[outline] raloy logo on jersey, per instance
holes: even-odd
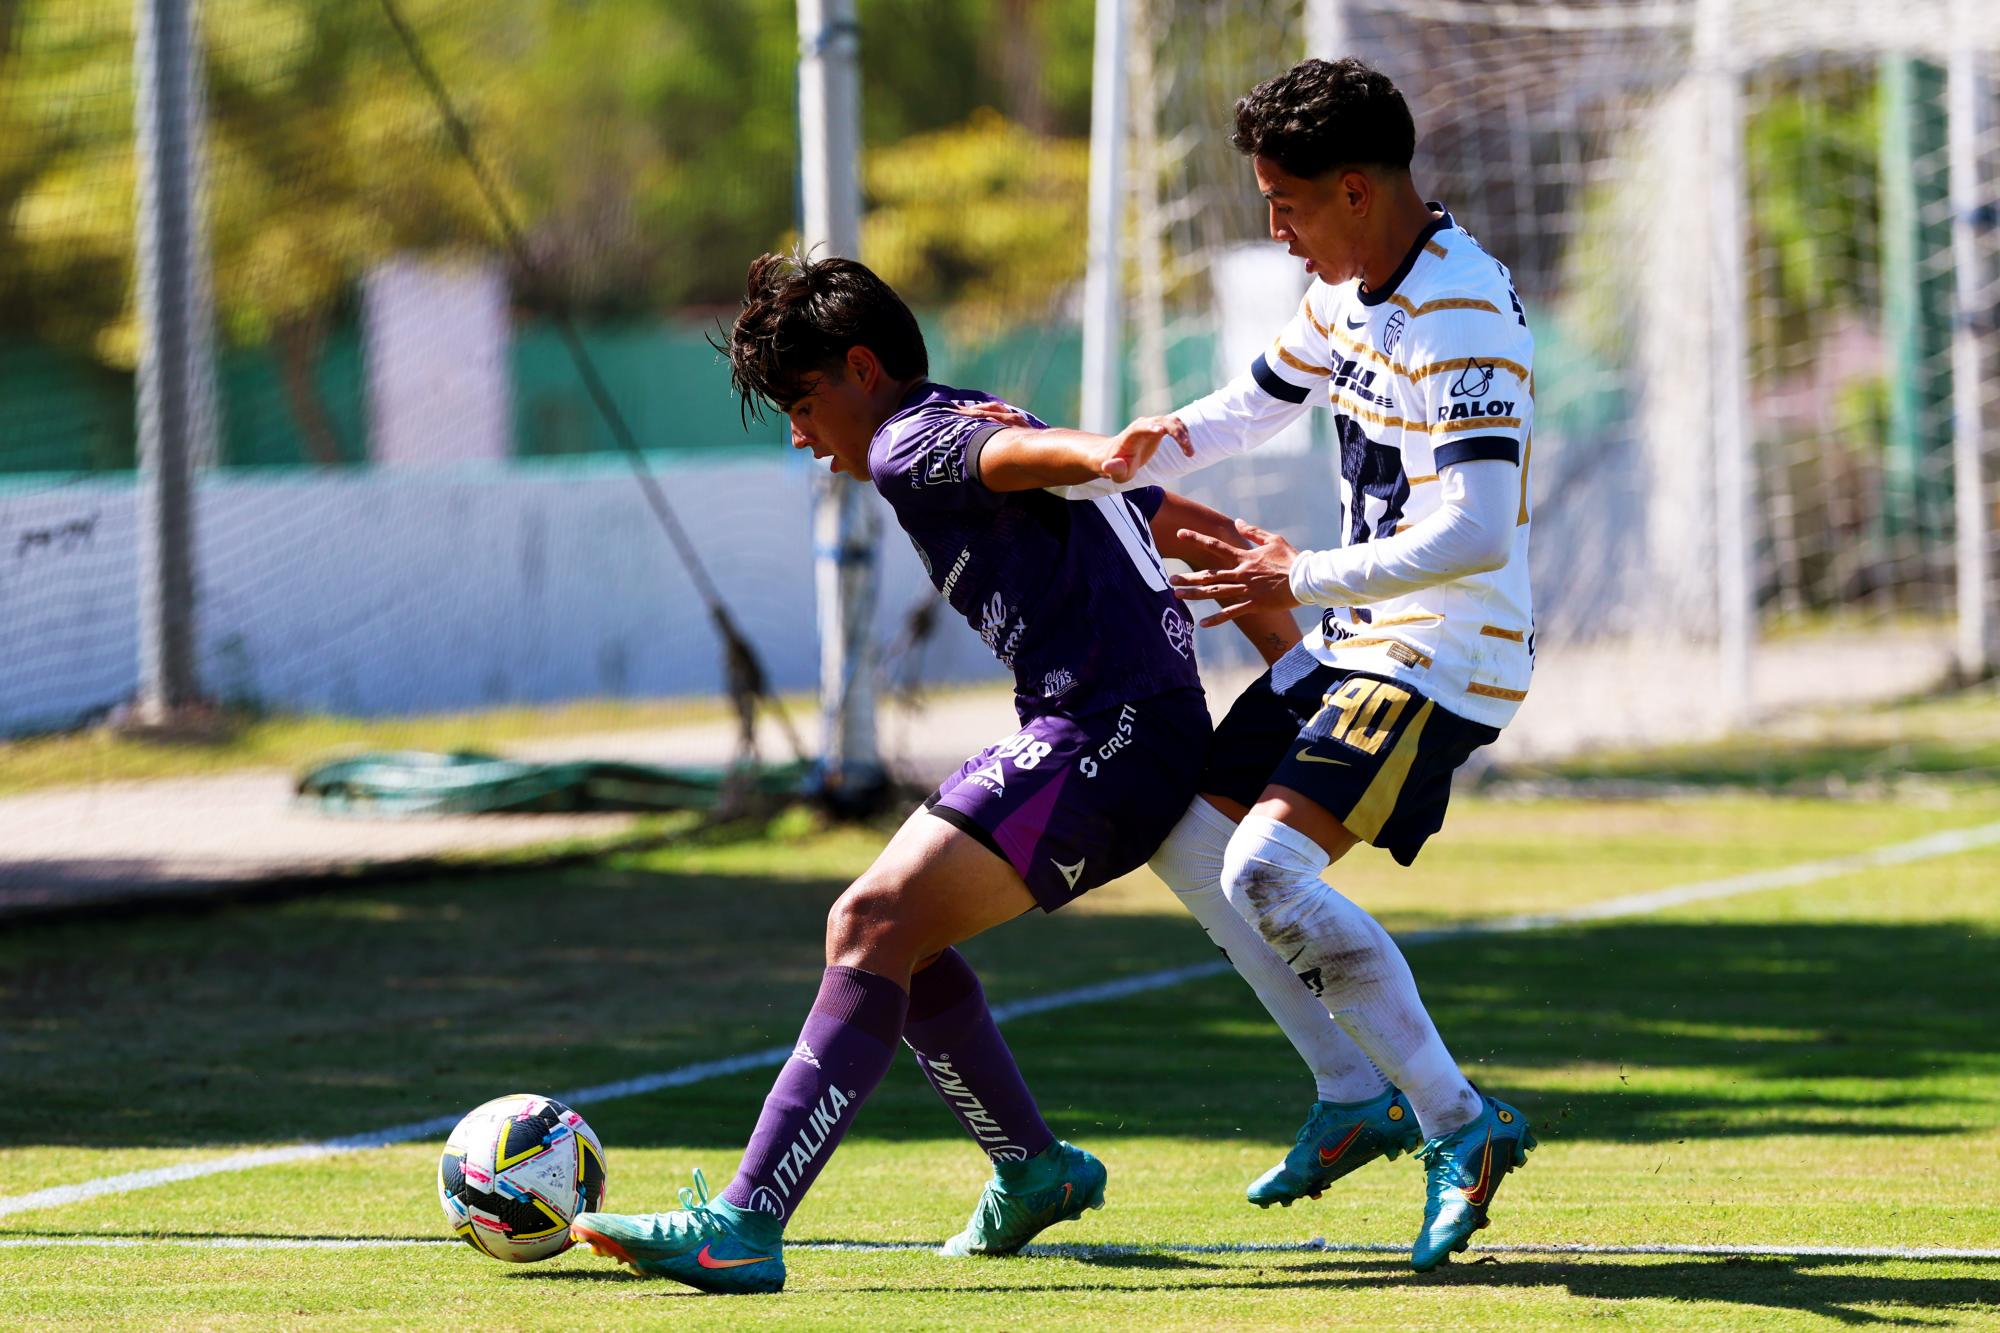
[[[1489,400],[1484,402],[1458,403],[1449,404],[1438,409],[1437,420],[1441,422],[1512,417],[1515,402],[1511,400]]]
[[[1467,363],[1448,388],[1449,394],[1456,397],[1482,398],[1490,391],[1494,377],[1495,367],[1469,357]]]

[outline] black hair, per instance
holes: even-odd
[[[900,380],[928,375],[928,355],[917,319],[890,286],[865,265],[847,258],[765,254],[749,265],[744,302],[723,346],[730,362],[732,383],[746,421],[762,418],[766,405],[783,413],[807,393],[806,377],[835,371],[853,346],[866,346],[879,358],[888,374]]]
[[[1414,122],[1404,98],[1389,78],[1356,58],[1333,61],[1309,59],[1258,85],[1237,103],[1232,145],[1244,155],[1268,157],[1290,175],[1312,179],[1338,167],[1372,166],[1408,170],[1417,141]]]

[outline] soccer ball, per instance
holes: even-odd
[[[449,1136],[438,1168],[438,1192],[453,1233],[483,1253],[508,1262],[533,1262],[557,1255],[571,1246],[570,1222],[577,1214],[601,1208],[605,1197],[606,1165],[600,1141],[581,1116],[559,1101],[528,1094],[513,1094],[484,1103],[466,1115]]]

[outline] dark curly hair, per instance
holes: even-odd
[[[715,344],[729,358],[732,382],[746,422],[762,419],[766,406],[785,412],[805,394],[807,376],[828,373],[842,364],[852,346],[867,346],[891,376],[904,380],[928,375],[928,353],[916,318],[892,288],[864,264],[847,258],[765,253],[749,265],[744,303],[725,341]]]
[[[1256,87],[1237,103],[1232,145],[1244,155],[1268,157],[1290,175],[1313,179],[1337,167],[1366,166],[1408,169],[1417,143],[1414,123],[1405,100],[1389,78],[1356,58],[1333,61],[1308,59]]]

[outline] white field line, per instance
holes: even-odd
[[[1636,1245],[1518,1243],[1473,1245],[1471,1254],[1558,1256],[1808,1257],[1851,1260],[2000,1261],[2000,1249],[1929,1247],[1849,1247],[1818,1245],[1692,1245],[1658,1244]],[[463,1243],[452,1238],[363,1237],[347,1238],[213,1237],[29,1237],[0,1237],[0,1249],[76,1248],[85,1249],[124,1249],[171,1247],[235,1250],[335,1250],[458,1247]],[[1408,1255],[1408,1244],[1330,1242],[1319,1238],[1301,1242],[1249,1242],[1195,1245],[1028,1245],[1022,1256],[1083,1260],[1161,1254],[1204,1256],[1307,1253]],[[940,1243],[833,1241],[788,1242],[792,1251],[868,1253],[933,1253]]]
[[[1397,937],[1405,947],[1459,938],[1515,933],[1584,922],[1650,914],[1679,906],[1776,888],[1794,887],[1862,871],[1951,855],[2000,843],[2000,821],[1841,856],[1603,900],[1551,913],[1513,916],[1407,933]],[[0,1199],[0,1217],[206,1177],[435,1137],[450,1132],[460,1117],[447,1115],[336,1139],[258,1150],[112,1176]],[[1060,1009],[1122,998],[1229,972],[1227,961],[1215,960],[994,1005],[996,1022]],[[557,1099],[576,1106],[649,1093],[782,1064],[793,1048],[786,1045],[557,1094]]]

